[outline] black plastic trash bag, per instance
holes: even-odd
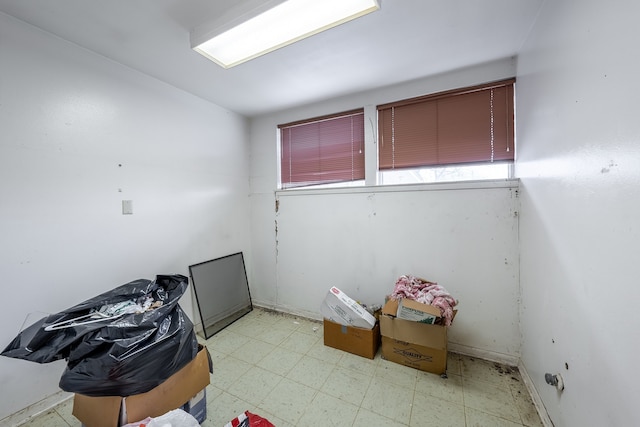
[[[67,359],[67,367],[60,380],[60,386],[63,390],[93,396],[106,396],[113,395],[128,396],[148,391],[161,383],[193,359],[197,353],[197,340],[192,323],[177,303],[188,287],[188,279],[182,275],[159,276],[154,281],[140,279],[118,287],[59,313],[44,318],[22,331],[1,354],[5,356],[42,363],[46,363],[61,359]]]

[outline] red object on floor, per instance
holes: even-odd
[[[246,411],[225,425],[225,427],[276,427],[266,419],[250,412]]]

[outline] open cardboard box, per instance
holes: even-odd
[[[435,325],[397,318],[398,306],[398,300],[388,300],[383,309],[380,317],[381,345],[381,354],[384,359],[425,371],[437,374],[446,373],[447,363],[447,327],[442,325]]]
[[[206,347],[199,345],[199,351],[194,359],[160,385],[145,393],[125,397],[117,396],[92,397],[79,394],[74,394],[73,414],[85,427],[117,427],[125,424],[139,421],[149,417],[158,417],[174,409],[182,407],[210,383],[210,373],[212,372],[211,359]]]
[[[348,352],[354,354],[371,359],[374,359],[379,347],[380,339],[380,327],[377,322],[372,329],[349,326],[342,325],[325,318],[323,322],[324,326],[324,345]]]

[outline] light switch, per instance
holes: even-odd
[[[132,200],[122,200],[122,214],[125,215],[129,215],[133,214]]]

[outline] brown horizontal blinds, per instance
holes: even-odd
[[[514,160],[513,131],[514,116],[513,109],[513,91],[514,79],[442,93],[378,106],[380,143],[379,144],[379,169],[383,170],[429,166],[504,161]]]
[[[290,124],[280,125],[281,139],[281,178],[282,188],[288,188],[311,185],[359,180],[364,179],[364,115],[363,110],[359,110]]]

